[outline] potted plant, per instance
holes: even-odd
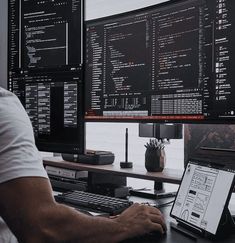
[[[164,147],[164,141],[160,139],[150,139],[150,142],[145,145],[146,149],[145,156],[145,168],[146,168],[148,172],[160,172],[164,169],[165,165],[165,159],[166,159]]]

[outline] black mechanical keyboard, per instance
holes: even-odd
[[[71,205],[84,208],[88,210],[92,210],[99,211],[110,214],[111,215],[116,215],[120,213],[130,206],[133,202],[128,201],[127,199],[123,199],[106,196],[80,191],[72,191],[70,192],[66,192],[62,194],[55,196],[56,201],[59,202]]]

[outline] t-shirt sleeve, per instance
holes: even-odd
[[[8,181],[14,179],[24,177],[42,177],[47,178],[47,174],[44,168],[42,163],[42,159],[39,152],[36,147],[35,144],[32,126],[26,112],[17,97],[11,93],[5,90],[4,96],[0,91],[0,183]]]

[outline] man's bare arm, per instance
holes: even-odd
[[[118,242],[124,239],[132,237],[153,231],[159,231],[163,233],[165,226],[164,220],[159,210],[153,208],[135,204],[117,218],[113,219],[87,216],[69,207],[56,203],[53,198],[50,184],[47,179],[36,177],[25,177],[0,184],[0,194],[2,199],[0,203],[0,213],[20,242],[28,243],[29,242],[39,243],[43,242],[71,242]]]

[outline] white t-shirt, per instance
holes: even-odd
[[[32,126],[26,112],[18,99],[15,95],[8,91],[0,87],[0,183],[6,182],[10,180],[22,177],[42,177],[47,178],[47,174],[43,167],[41,157],[35,145],[35,144]],[[0,217],[0,242],[3,243],[9,242],[10,243],[17,242],[4,223]],[[0,196],[0,200],[4,200],[1,198]]]

